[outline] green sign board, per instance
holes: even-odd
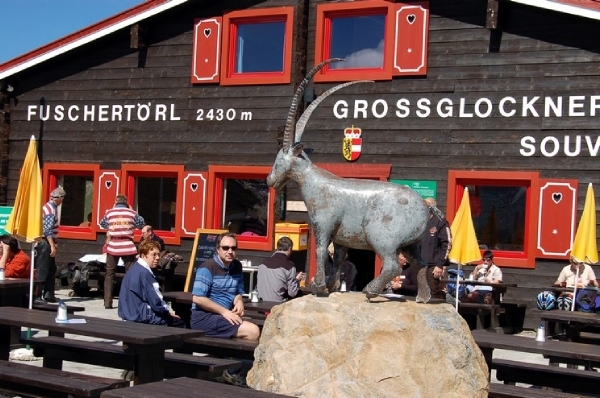
[[[10,206],[0,206],[0,234],[6,234],[9,233],[3,229],[6,225],[9,217],[14,207]]]
[[[424,198],[433,197],[431,198],[437,199],[437,181],[425,180],[409,180],[393,179],[389,182],[407,186],[414,190],[418,193]]]

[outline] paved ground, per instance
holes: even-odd
[[[67,296],[70,290],[64,289],[56,292],[57,298],[62,299],[67,303],[67,307],[71,303],[74,305],[84,306],[86,309],[84,313],[79,313],[88,316],[99,317],[109,319],[119,319],[117,312],[118,299],[113,300],[114,309],[108,310],[104,309],[102,296],[92,297],[88,298],[72,297]],[[63,370],[90,374],[107,377],[120,378],[122,371],[109,368],[95,366],[70,362],[64,362]],[[546,364],[547,360],[542,355],[525,353],[503,350],[494,350],[494,356],[500,358],[535,363]],[[533,338],[535,337],[534,331],[524,331],[522,335]],[[30,363],[39,366],[43,365],[41,360],[37,359]],[[493,371],[492,376],[492,382],[498,382]],[[89,339],[84,336],[69,336],[74,338]]]

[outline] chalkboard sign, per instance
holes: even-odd
[[[227,230],[213,229],[197,229],[190,259],[184,291],[189,292],[192,290],[193,283],[195,279],[195,271],[201,264],[213,257],[215,251],[217,238],[220,234],[228,232]]]

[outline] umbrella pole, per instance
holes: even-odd
[[[457,273],[456,280],[455,299],[455,308],[458,313],[459,294],[460,276],[460,271],[461,265],[459,262],[457,265],[458,272]]]
[[[579,271],[580,263],[577,263],[577,267],[574,286],[573,298],[571,307],[571,311],[574,311],[575,309],[575,303],[577,291],[578,279],[579,275]]]

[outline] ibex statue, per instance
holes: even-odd
[[[292,129],[299,101],[306,85],[323,66],[339,59],[332,59],[323,62],[311,70],[299,86],[293,98],[284,131],[283,146],[277,156],[266,183],[275,189],[281,189],[290,179],[298,184],[307,209],[316,244],[317,270],[312,287],[314,295],[328,295],[324,271],[328,256],[327,249],[330,239],[335,244],[335,270],[345,257],[348,248],[373,250],[383,261],[382,273],[369,283],[365,289],[368,299],[377,296],[392,278],[401,272],[396,256],[399,250],[406,251],[416,259],[414,266],[419,270],[417,302],[428,302],[431,296],[425,277],[425,271],[416,243],[425,231],[429,215],[427,205],[418,193],[407,187],[387,182],[341,178],[314,165],[308,158],[300,141],[309,118],[317,106],[332,93],[342,88],[361,81],[344,83],[327,90],[310,104],[296,123],[295,134]],[[329,291],[336,288],[340,276],[336,273],[335,277],[330,279]]]

